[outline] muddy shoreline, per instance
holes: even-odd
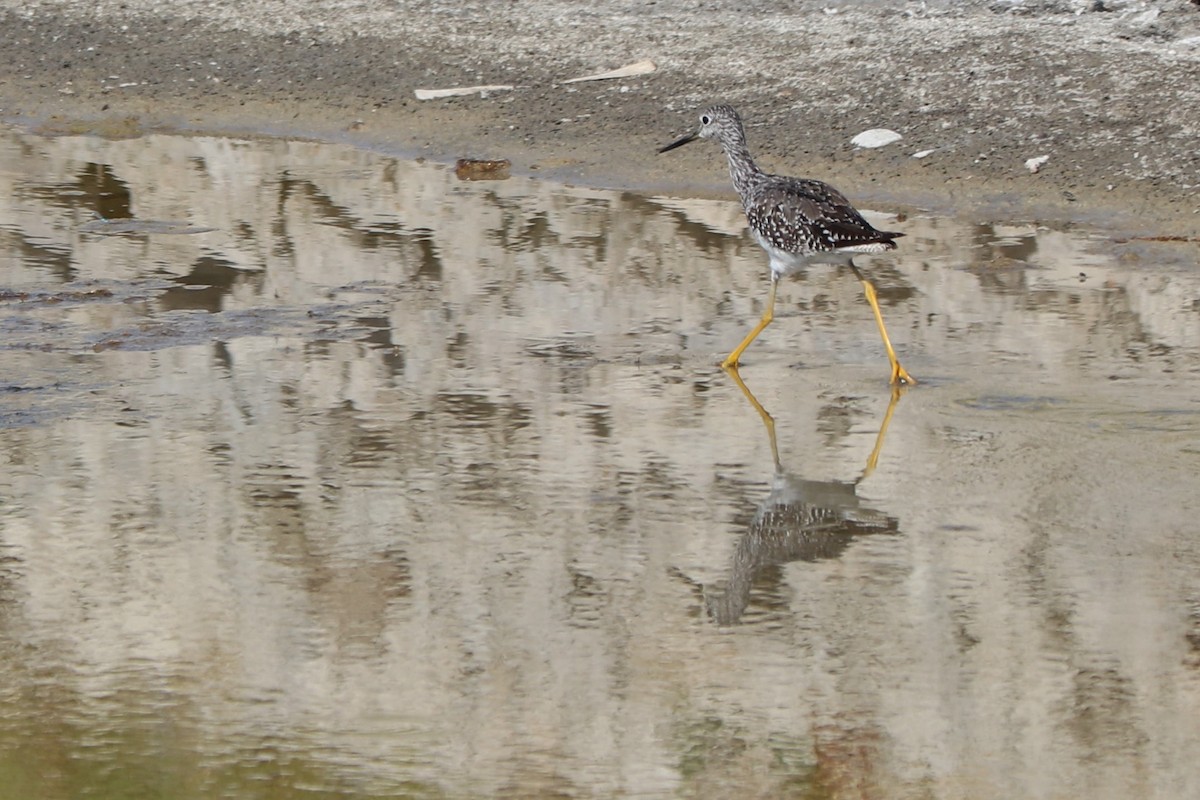
[[[514,172],[597,186],[728,197],[727,176],[714,149],[697,147],[658,158],[654,148],[693,126],[697,108],[716,99],[741,107],[753,147],[765,168],[833,181],[861,204],[933,209],[971,217],[1080,221],[1131,231],[1193,235],[1200,212],[1200,8],[1189,2],[895,3],[715,2],[608,3],[587,8],[556,0],[512,4],[415,2],[405,4],[288,2],[287,14],[226,3],[192,5],[135,1],[87,6],[55,1],[0,5],[0,118],[44,132],[125,136],[168,131],[312,137],[445,162],[463,156],[512,159]],[[565,79],[647,58],[659,67],[649,76],[564,86]],[[514,90],[456,99],[417,101],[414,89],[512,83]],[[855,149],[850,137],[873,126],[894,129],[905,139],[878,150]],[[1036,175],[1025,167],[1026,159],[1050,156]]]

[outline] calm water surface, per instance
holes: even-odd
[[[1193,798],[1200,795],[1200,256],[1195,244],[1119,241],[1109,232],[1021,223],[978,225],[918,214],[871,219],[908,234],[896,255],[870,262],[902,361],[923,383],[893,400],[871,315],[851,275],[828,269],[782,284],[776,322],[747,353],[739,382],[714,367],[761,314],[767,269],[734,204],[631,195],[529,182],[459,183],[450,170],[333,145],[156,136],[118,142],[1,133],[0,151],[0,798],[590,797]],[[182,222],[216,231],[103,236],[100,219]]]

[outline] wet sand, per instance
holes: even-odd
[[[90,3],[4,1],[0,6],[0,114],[47,132],[93,132],[121,136],[156,130],[298,135],[346,141],[382,151],[447,160],[465,156],[512,159],[515,172],[592,185],[727,196],[726,175],[715,153],[703,148],[656,158],[654,148],[694,125],[696,109],[716,99],[736,103],[747,118],[751,144],[766,168],[832,180],[858,201],[989,218],[1083,220],[1149,233],[1191,235],[1195,229],[1200,158],[1200,8],[1190,2],[849,2],[619,2],[588,6],[555,0],[514,3],[288,3],[280,5],[130,1]],[[653,59],[659,70],[638,78],[566,85],[563,80],[639,60]],[[484,96],[418,102],[414,89],[509,83],[516,89]],[[906,138],[880,150],[855,150],[850,137],[874,126],[895,129]],[[1025,169],[1026,159],[1050,156],[1036,175]]]

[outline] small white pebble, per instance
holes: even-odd
[[[1025,167],[1032,173],[1036,174],[1045,163],[1049,160],[1050,156],[1048,155],[1044,155],[1028,159],[1024,163]]]
[[[902,139],[902,135],[892,130],[880,128],[865,130],[852,138],[851,143],[856,146],[862,148],[878,148],[893,143]]]

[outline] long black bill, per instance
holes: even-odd
[[[699,137],[699,133],[693,133],[684,136],[673,142],[658,149],[659,154],[678,148],[693,141]]]

